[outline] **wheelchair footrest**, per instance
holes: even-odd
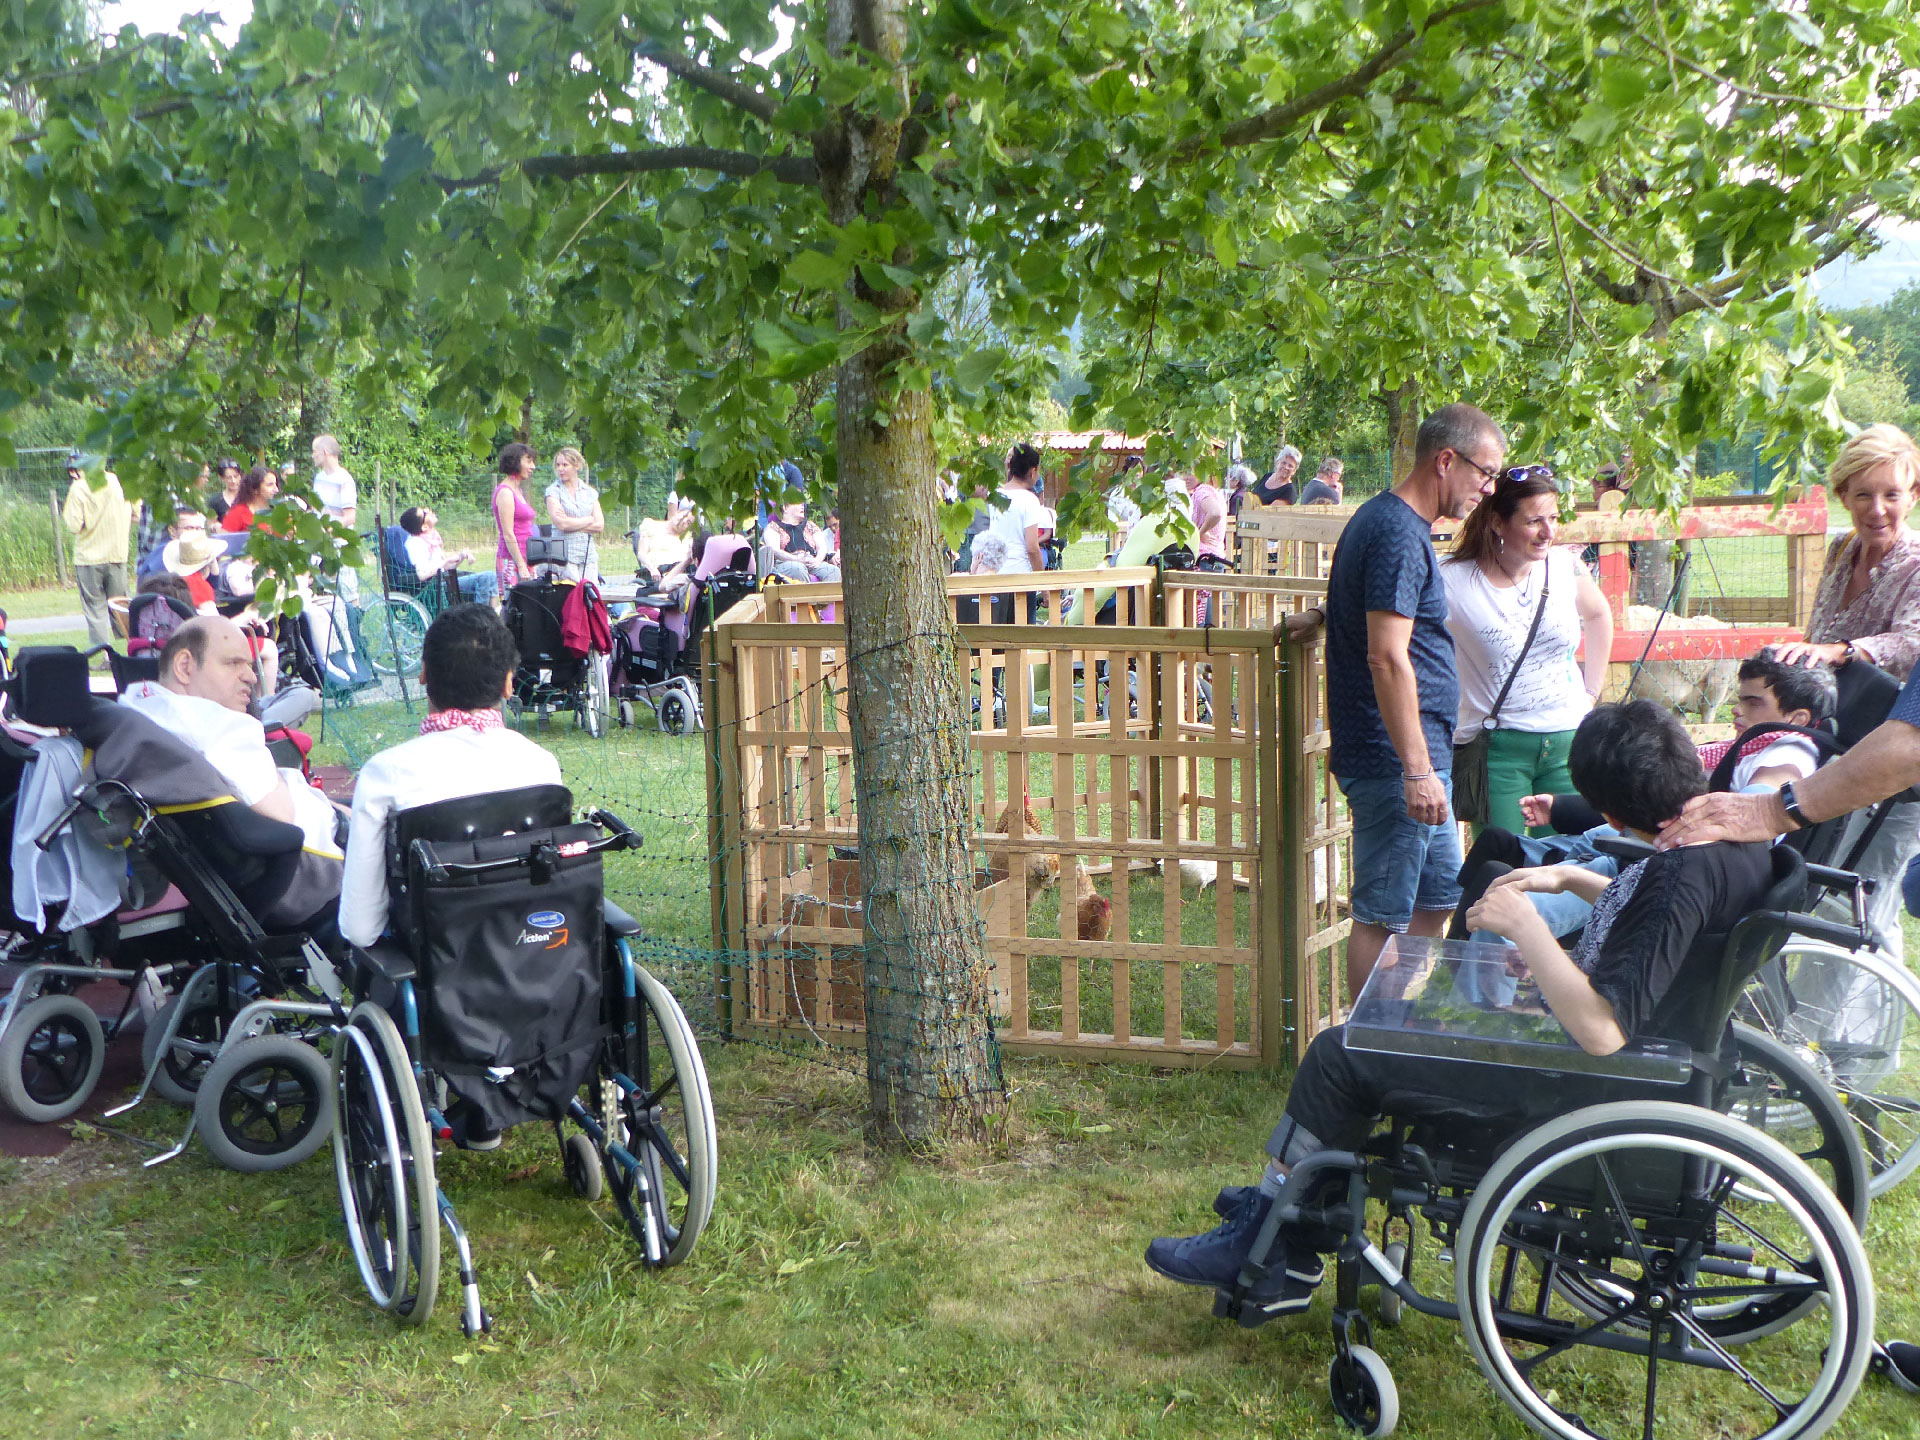
[[[1233,1320],[1240,1328],[1256,1329],[1279,1316],[1275,1313],[1260,1305],[1242,1287],[1215,1289],[1213,1315],[1217,1318]]]

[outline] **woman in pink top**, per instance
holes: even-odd
[[[1225,498],[1218,486],[1202,481],[1196,473],[1190,471],[1181,477],[1190,497],[1190,518],[1195,530],[1194,550],[1196,571],[1229,571],[1225,541],[1228,512]],[[1196,623],[1203,627],[1212,623],[1212,592],[1201,592],[1196,598]]]
[[[500,479],[492,498],[499,543],[496,553],[496,574],[500,593],[503,597],[519,581],[531,576],[526,559],[526,546],[535,528],[536,514],[526,495],[526,477],[536,466],[536,456],[531,446],[515,443],[503,448],[499,462]]]

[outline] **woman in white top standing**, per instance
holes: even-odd
[[[1040,456],[1034,445],[1023,443],[1013,445],[1006,459],[1006,478],[996,494],[1007,502],[1004,508],[994,509],[986,534],[998,537],[1005,546],[997,573],[1004,575],[1036,572],[1046,568],[1041,534],[1045,526],[1045,510],[1035,491],[1040,477]],[[993,623],[1014,623],[1013,595],[995,596],[993,603]],[[1035,606],[1030,602],[1028,607],[1030,620]]]
[[[572,447],[564,447],[555,452],[553,463],[555,478],[544,494],[549,519],[565,542],[567,579],[599,582],[597,542],[593,538],[605,530],[605,521],[598,493],[588,483],[588,467],[580,451]]]
[[[1520,833],[1526,828],[1519,802],[1530,794],[1572,792],[1567,759],[1573,732],[1595,702],[1604,684],[1612,639],[1612,617],[1603,595],[1572,551],[1556,547],[1559,490],[1550,468],[1537,465],[1505,470],[1488,498],[1467,518],[1441,571],[1449,603],[1448,628],[1454,640],[1461,699],[1454,744],[1463,746],[1487,730],[1488,823]],[[1525,643],[1544,595],[1545,607],[1530,646]],[[1512,683],[1490,724],[1489,717],[1511,674]],[[1585,640],[1584,665],[1575,660],[1575,650]]]

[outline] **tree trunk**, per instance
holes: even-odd
[[[918,1144],[949,1133],[978,1133],[1005,1105],[1005,1091],[989,1017],[989,974],[981,919],[973,898],[971,729],[967,697],[944,588],[945,554],[937,524],[930,395],[924,389],[894,393],[878,377],[907,350],[902,336],[870,347],[841,366],[837,380],[838,499],[842,525],[853,743],[864,915],[865,1015],[870,1137],[884,1144]],[[884,426],[871,418],[877,405],[890,416]]]
[[[1387,435],[1391,458],[1390,483],[1397,484],[1410,474],[1414,464],[1416,439],[1420,421],[1418,402],[1419,388],[1416,381],[1408,380],[1394,391],[1379,391],[1378,397],[1385,411]]]

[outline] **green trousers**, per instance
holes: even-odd
[[[1490,824],[1518,833],[1528,833],[1520,811],[1520,800],[1533,793],[1565,794],[1573,791],[1567,764],[1573,732],[1532,733],[1497,728],[1490,733],[1487,760]],[[1540,835],[1551,833],[1547,827],[1535,827],[1530,833]]]

